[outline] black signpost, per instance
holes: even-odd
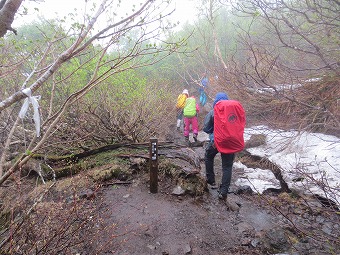
[[[153,193],[157,193],[158,191],[158,142],[157,138],[150,138],[150,192]]]

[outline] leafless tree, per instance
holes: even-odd
[[[235,24],[239,32],[238,49],[234,56],[224,61],[229,63],[225,75],[246,89],[251,97],[257,96],[252,108],[259,117],[265,118],[273,123],[280,120],[279,116],[284,116],[285,121],[276,124],[298,128],[306,128],[310,130],[323,130],[334,134],[339,133],[340,128],[338,102],[337,96],[339,92],[339,49],[337,39],[339,35],[339,1],[304,1],[276,0],[272,1],[262,0],[241,0],[239,1],[219,1],[226,6],[233,6],[233,14],[246,20],[243,24]],[[241,53],[243,57],[241,61],[236,55]],[[329,90],[330,94],[324,93]]]
[[[76,103],[90,91],[113,75],[128,70],[153,64],[177,51],[184,41],[164,44],[162,36],[162,32],[167,24],[163,23],[163,18],[171,14],[171,10],[167,12],[168,4],[161,1],[145,0],[137,6],[133,5],[133,12],[125,17],[119,18],[115,12],[115,1],[103,0],[95,11],[90,8],[88,12],[84,14],[83,21],[74,24],[69,28],[69,32],[61,34],[56,30],[52,39],[47,40],[43,50],[21,54],[35,64],[26,72],[24,80],[18,79],[13,87],[6,89],[0,100],[0,115],[2,120],[9,120],[4,125],[5,140],[0,163],[0,185],[13,173],[22,167],[41,146],[52,137],[55,131],[59,128],[60,120],[70,106]],[[18,121],[14,117],[18,112],[17,103],[26,98],[33,103],[34,95],[45,91],[50,99],[45,101],[47,116],[41,124],[41,135],[37,132],[29,141],[26,151],[4,172],[4,166],[9,148],[13,142],[13,135],[18,129]],[[85,67],[90,75],[83,84],[77,84],[76,89],[70,89],[74,84],[68,83],[72,76]],[[57,77],[58,70],[75,58],[81,59],[77,67],[73,67],[64,77]],[[133,31],[137,37],[128,39],[129,43],[127,48],[122,47],[123,38]],[[66,93],[63,99],[57,103],[57,91],[63,89]],[[9,73],[14,70],[11,64],[1,73]],[[18,65],[17,59],[13,59],[13,65]],[[100,46],[95,46],[96,42],[100,42]],[[114,51],[116,54],[107,54]],[[106,26],[101,25],[106,21]],[[23,56],[21,61],[26,61]],[[86,3],[90,6],[90,0]],[[92,61],[92,65],[87,64]]]

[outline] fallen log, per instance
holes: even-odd
[[[128,185],[133,183],[130,181],[113,181],[115,182],[104,183],[100,185],[104,186],[119,185]]]
[[[91,164],[89,165],[83,163],[78,160],[83,159],[85,154],[81,154],[83,155],[79,158],[63,157],[59,160],[63,162],[62,166],[57,167],[53,167],[53,164],[41,163],[42,175],[44,179],[49,180],[56,179],[73,175],[77,174],[86,169],[92,168]],[[184,148],[180,149],[167,149],[160,151],[157,155],[172,159],[175,158],[183,160],[189,163],[194,168],[189,173],[194,173],[199,172],[199,169],[201,169],[199,157],[195,153],[194,151],[189,148]],[[145,159],[149,160],[149,155],[147,154],[135,153],[137,154],[119,154],[113,155],[113,157],[120,158],[138,158]],[[100,150],[92,150],[96,153],[91,153],[86,156],[91,156],[95,154],[98,154]],[[57,157],[53,157],[53,162],[55,165],[59,165],[54,163],[59,163],[61,162],[55,161]]]
[[[263,157],[256,155],[251,154],[248,150],[244,150],[243,151],[239,153],[240,159],[241,162],[250,167],[258,167],[263,169],[267,169],[271,170],[277,180],[279,181],[280,185],[280,192],[285,192],[290,193],[291,191],[289,188],[282,175],[283,169],[278,165],[270,161],[267,157]],[[250,164],[245,163],[247,157],[248,158],[253,162]]]
[[[118,149],[123,147],[130,148],[141,149],[145,149],[149,147],[149,143],[132,143],[127,144],[123,143],[119,143],[117,144],[112,144],[106,145],[98,148],[87,150],[76,154],[60,155],[62,156],[56,155],[34,154],[33,153],[32,158],[44,160],[51,163],[59,161],[67,160],[70,161],[75,162],[79,160],[90,156],[109,151]],[[159,148],[175,148],[184,147],[186,146],[181,146],[174,144],[171,142],[159,142],[159,145],[158,143]]]

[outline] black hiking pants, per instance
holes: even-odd
[[[222,167],[222,178],[220,188],[220,194],[225,195],[227,195],[231,181],[232,173],[232,169],[233,163],[235,156],[235,154],[227,154],[221,153]],[[214,163],[214,159],[218,151],[215,146],[213,142],[209,142],[205,152],[205,161],[206,175],[207,183],[212,184],[216,183],[215,182]]]

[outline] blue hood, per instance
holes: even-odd
[[[218,92],[220,93],[217,93],[213,104],[213,108],[216,104],[216,103],[222,100],[229,100],[229,99],[226,93],[222,92]]]

